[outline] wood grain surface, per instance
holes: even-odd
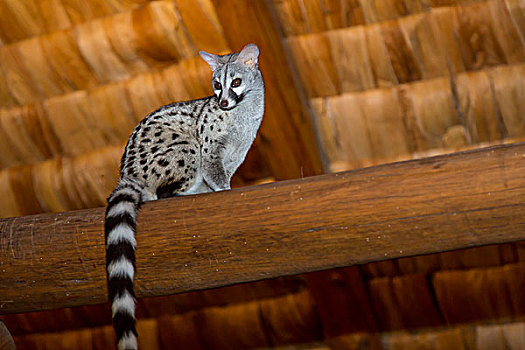
[[[490,244],[525,240],[525,142],[436,157],[390,164],[347,172],[280,182],[203,195],[174,198],[144,204],[138,218],[136,291],[139,297],[170,294],[370,262]],[[103,234],[103,208],[62,213],[0,219],[0,313],[10,313],[99,303],[106,301]]]

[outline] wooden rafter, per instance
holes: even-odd
[[[387,259],[431,253],[489,244],[525,240],[525,176],[525,142],[411,161],[390,164],[347,172],[287,181],[204,195],[173,198],[144,204],[138,217],[137,292],[138,297],[170,294]],[[62,213],[0,219],[0,313],[10,313],[100,303],[106,300],[103,233],[103,208]]]

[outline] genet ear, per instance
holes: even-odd
[[[204,51],[200,51],[199,53],[203,60],[207,62],[210,66],[211,70],[214,71],[218,68],[219,65],[218,60],[218,56],[208,53]]]
[[[258,62],[259,51],[258,47],[254,44],[247,44],[241,51],[237,59],[237,63],[248,67],[253,69],[257,66]]]

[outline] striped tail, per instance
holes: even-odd
[[[118,347],[119,350],[130,350],[137,349],[137,332],[135,326],[135,296],[133,286],[133,281],[135,270],[135,254],[136,242],[135,235],[137,214],[143,199],[143,190],[139,185],[129,182],[121,182],[116,188],[108,199],[105,222],[106,260],[107,277],[109,300],[111,305],[113,322],[116,334]]]

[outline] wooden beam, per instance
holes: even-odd
[[[482,245],[525,240],[525,142],[417,160],[390,164],[341,173],[280,182],[216,193],[167,199],[144,204],[138,217],[137,292],[138,297],[163,295],[382,260],[438,252]],[[98,303],[106,301],[103,231],[103,208],[87,210],[2,219],[0,225],[0,313],[10,313]]]
[[[323,152],[315,132],[313,115],[306,99],[298,78],[295,79],[291,58],[287,53],[282,34],[278,26],[271,1],[217,0],[212,0],[226,39],[231,49],[237,51],[249,42],[256,43],[260,48],[260,67],[265,80],[266,92],[266,111],[258,138],[256,142],[260,149],[274,176],[279,180],[323,174]]]

